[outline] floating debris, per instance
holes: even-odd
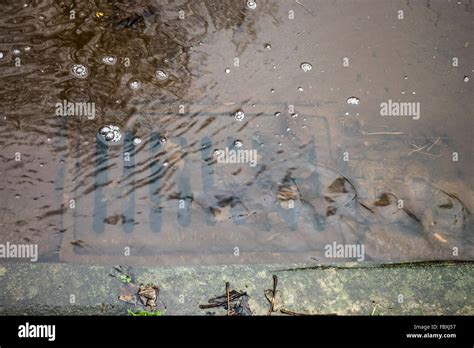
[[[142,139],[138,137],[134,137],[136,138],[132,138],[134,139],[132,140],[134,145],[138,145],[142,143]]]
[[[303,87],[298,87],[298,91],[302,92],[303,91],[304,91]]]
[[[304,63],[301,63],[300,67],[304,72],[308,72],[312,70],[312,66],[311,64],[307,62],[302,62]]]
[[[4,57],[4,53],[2,52],[0,52],[0,59],[3,59]]]
[[[360,101],[360,99],[356,97],[352,96],[347,99],[347,103],[351,105],[359,105]]]
[[[120,130],[119,127],[112,125],[107,125],[102,127],[99,131],[99,133],[106,142],[117,142],[121,140],[122,135]]]
[[[255,10],[257,6],[257,3],[256,2],[252,0],[248,0],[246,3],[246,7],[251,10]]]
[[[115,65],[117,62],[117,58],[114,56],[106,56],[102,57],[102,62],[107,65]]]
[[[225,73],[229,74],[231,71],[231,69],[230,68],[226,68],[225,71]]]
[[[268,43],[264,45],[264,48],[268,50],[271,50],[272,47],[271,44]]]
[[[463,80],[465,83],[469,82],[470,80],[469,76],[465,76]]]
[[[164,81],[168,79],[168,75],[165,71],[161,70],[157,70],[155,74],[155,75],[159,81]]]
[[[243,142],[240,140],[235,140],[234,142],[234,146],[238,148],[242,147],[243,146]]]
[[[14,49],[13,52],[13,54],[18,55],[22,52],[18,49]]]
[[[73,76],[78,78],[83,79],[87,77],[89,73],[87,67],[81,64],[73,64],[70,69],[71,72]]]
[[[234,113],[235,120],[236,119],[238,121],[243,121],[243,120],[245,117],[245,115],[243,111],[241,110],[239,110]]]
[[[274,115],[275,117],[279,117],[281,114],[281,112],[275,112]]]

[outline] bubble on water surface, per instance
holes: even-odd
[[[358,105],[360,103],[360,99],[356,97],[352,96],[347,99],[347,103],[353,105]]]
[[[312,70],[312,66],[311,64],[307,62],[302,62],[304,63],[301,63],[300,67],[304,72],[308,72]]]
[[[117,61],[117,58],[114,56],[106,56],[102,57],[102,62],[107,65],[115,65]]]
[[[89,73],[88,72],[88,68],[85,66],[81,64],[73,64],[70,69],[71,73],[73,76],[78,78],[83,79],[87,77]]]
[[[156,78],[161,81],[164,81],[168,79],[168,75],[165,71],[161,70],[157,70],[155,74]]]
[[[257,6],[257,3],[256,2],[252,0],[248,0],[246,3],[246,7],[251,10],[255,10]]]
[[[102,127],[99,129],[99,134],[105,141],[110,142],[119,142],[122,136],[120,129],[118,126],[111,125],[107,125]]]
[[[243,120],[245,117],[245,115],[243,111],[242,110],[238,110],[238,111],[234,113],[234,116],[237,121],[243,121]]]
[[[129,86],[132,90],[136,90],[140,89],[141,85],[141,82],[137,80],[133,80],[129,82]]]

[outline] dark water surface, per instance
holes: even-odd
[[[0,170],[0,243],[37,244],[42,260],[94,263],[189,264],[319,261],[324,262],[355,260],[352,254],[334,258],[325,253],[327,246],[350,245],[365,247],[361,260],[402,261],[474,258],[473,191],[473,104],[474,10],[470,1],[295,1],[259,0],[255,9],[249,9],[245,1],[10,1],[0,1],[0,143],[2,148]],[[390,102],[419,104],[419,115],[381,116],[381,104]],[[221,163],[219,156],[226,148],[255,156],[253,163]],[[106,141],[98,130],[111,124],[121,130],[118,141]],[[70,115],[62,116],[58,104],[85,103],[90,109],[72,110]]]

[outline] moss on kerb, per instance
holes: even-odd
[[[143,267],[130,270],[137,282],[157,284],[160,288],[160,299],[166,303],[168,314],[206,314],[197,307],[210,298],[225,293],[225,281],[229,281],[233,289],[246,291],[250,296],[251,307],[255,314],[267,314],[268,304],[263,291],[272,288],[272,274],[279,276],[278,288],[282,293],[285,305],[289,310],[316,313],[359,314],[363,315],[422,314],[474,314],[472,294],[474,290],[474,263],[459,263],[433,263],[380,266],[340,265],[321,266],[295,265],[267,265],[180,267]],[[44,263],[30,264],[13,263],[0,266],[0,314],[126,314],[126,305],[117,299],[123,285],[118,279],[111,277],[112,267]],[[75,305],[69,303],[71,294],[75,295]],[[399,295],[403,295],[403,302],[399,303]]]

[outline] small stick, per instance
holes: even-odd
[[[273,275],[273,283],[272,294],[272,298],[270,302],[270,306],[269,310],[268,315],[271,315],[274,309],[274,303],[276,294],[276,290],[277,286],[278,278],[276,275]]]
[[[222,306],[222,303],[216,303],[212,304],[209,304],[199,305],[199,308],[202,309],[214,308]]]
[[[367,135],[401,135],[405,133],[401,132],[368,132],[362,131],[362,134]]]
[[[413,153],[418,152],[426,148],[429,144],[423,145],[425,146],[420,147],[414,144],[410,144],[415,147],[417,148],[415,149],[410,151],[407,155],[411,155]]]
[[[296,3],[301,6],[309,13],[314,16],[314,13],[310,10],[298,0],[295,0]]]
[[[436,145],[440,139],[439,135],[436,140],[426,149],[429,151],[430,151],[432,147]]]
[[[279,310],[282,313],[294,316],[336,316],[338,315],[334,313],[324,314],[309,314],[296,312],[292,311],[283,308]]]
[[[226,282],[226,288],[227,304],[227,315],[229,316],[231,315],[230,304],[230,286],[229,282]]]

